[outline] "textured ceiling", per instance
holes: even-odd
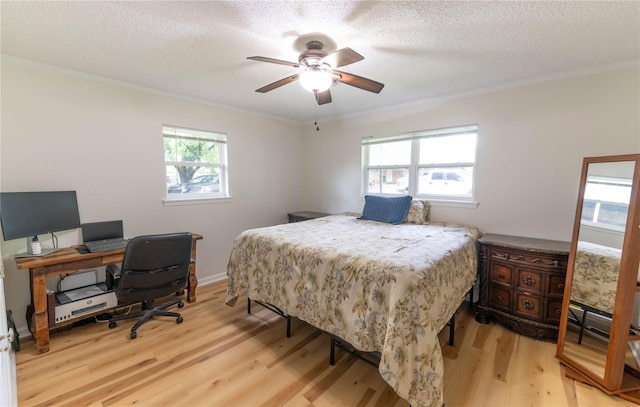
[[[640,57],[640,2],[602,1],[499,2],[383,1],[208,1],[187,2],[153,1],[43,2],[2,0],[1,5],[1,54],[9,56],[279,117],[301,123],[313,121],[317,106],[312,95],[293,83],[264,94],[256,93],[255,89],[295,73],[296,68],[247,60],[248,56],[256,55],[298,62],[297,37],[312,38],[311,33],[320,33],[338,48],[349,47],[364,56],[365,60],[340,68],[347,72],[373,79],[386,85],[379,95],[342,84],[332,87],[333,103],[317,107],[319,117],[331,118],[398,105],[417,103],[425,99],[471,91],[534,78],[637,62]]]

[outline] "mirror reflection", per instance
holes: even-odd
[[[569,308],[567,329],[564,346],[564,353],[600,377],[604,377],[607,352],[619,273],[621,255],[630,200],[633,174],[635,162],[631,161],[616,162],[589,163],[582,206]],[[634,355],[635,345],[630,345],[627,359],[637,366]],[[636,354],[640,357],[640,342]]]

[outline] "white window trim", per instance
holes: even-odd
[[[361,147],[367,147],[373,144],[377,144],[395,141],[412,140],[411,155],[411,162],[409,165],[409,191],[415,191],[415,183],[417,179],[418,168],[435,167],[441,168],[454,165],[453,163],[441,165],[418,165],[419,148],[417,146],[422,138],[428,137],[452,135],[460,133],[466,133],[473,131],[479,134],[479,126],[475,124],[452,127],[395,134],[394,135],[372,136],[363,137]],[[474,169],[473,176],[472,192],[471,197],[466,198],[462,197],[461,198],[445,196],[441,197],[433,195],[417,194],[412,196],[419,199],[427,199],[434,206],[472,208],[477,208],[479,203],[476,199],[476,173],[477,161],[471,163],[455,163],[455,166],[472,165]],[[374,194],[367,192],[367,173],[369,169],[406,168],[406,165],[368,166],[368,149],[362,149],[361,188],[361,196],[368,194]],[[398,196],[399,194],[374,193],[380,196]]]
[[[197,205],[204,204],[226,203],[230,203],[232,201],[231,196],[219,197],[212,197],[211,196],[204,198],[196,198],[172,199],[163,199],[163,206],[167,207],[172,206]]]

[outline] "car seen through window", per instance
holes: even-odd
[[[203,193],[214,193],[220,191],[220,184],[219,177],[216,173],[211,175],[205,175],[197,176],[186,182],[174,185],[168,187],[168,194],[180,194]]]

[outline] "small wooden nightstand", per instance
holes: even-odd
[[[299,222],[326,216],[328,216],[331,214],[325,213],[306,211],[302,211],[300,212],[296,212],[288,213],[289,223]]]

